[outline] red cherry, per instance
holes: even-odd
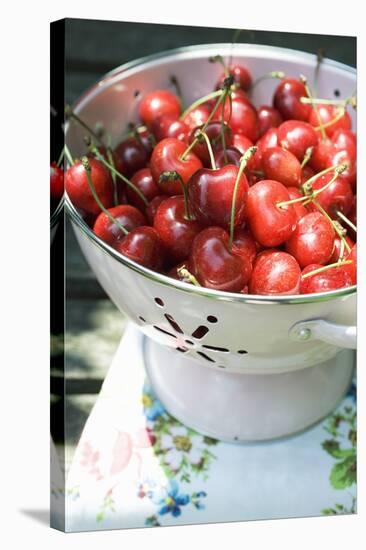
[[[331,257],[329,261],[329,264],[336,263],[340,259],[341,245],[342,239],[336,235],[334,245],[334,249]],[[351,249],[355,244],[352,239],[346,235],[347,236],[344,237]],[[344,256],[346,256],[347,250],[345,247],[344,252]]]
[[[157,271],[161,270],[164,260],[165,251],[158,234],[155,229],[149,226],[140,226],[130,232],[123,238],[114,243],[114,248],[119,252],[139,264],[150,269]]]
[[[323,125],[325,125],[332,121],[337,117],[340,112],[340,108],[336,106],[332,105],[327,105],[321,104],[317,105],[317,109],[311,109],[310,114],[308,120],[311,125],[318,128],[320,124],[319,119]],[[352,126],[352,122],[350,117],[347,111],[345,111],[343,116],[338,120],[332,124],[324,128],[326,135],[331,138],[337,129],[341,129],[346,130],[350,130]],[[320,129],[316,131],[320,133]]]
[[[187,269],[188,264],[189,266],[189,261],[187,260],[183,260],[173,267],[167,272],[167,275],[177,280],[186,282],[185,276],[181,274],[179,270],[182,268],[186,268]]]
[[[118,205],[118,206],[108,209],[108,211],[114,219],[115,218],[128,232],[140,226],[146,225],[146,218],[138,209],[133,206],[127,205]],[[101,212],[97,218],[94,224],[93,230],[95,234],[108,244],[114,244],[114,242],[124,237],[125,235],[119,227],[114,223],[111,220],[106,213]]]
[[[239,292],[247,282],[245,278],[243,259],[231,252],[229,248],[229,234],[220,227],[212,226],[201,231],[194,239],[190,256],[190,271],[197,279],[200,284],[208,288],[224,291],[235,292]]]
[[[144,130],[139,129],[138,132],[138,138],[136,138],[144,148],[147,155],[147,158],[150,159],[153,148],[155,144],[155,139],[153,135],[150,131],[149,129],[142,129]]]
[[[295,120],[287,120],[278,127],[277,135],[280,146],[288,150],[297,157],[297,158],[301,163],[303,161],[306,151],[311,147],[315,147],[318,143],[318,137],[316,132],[310,124],[306,122]]]
[[[226,165],[229,164],[233,165],[238,166],[240,165],[240,161],[242,157],[242,153],[234,147],[228,147],[225,152],[223,149],[219,151],[214,154],[215,162],[217,168],[221,168]]]
[[[357,150],[357,139],[355,133],[350,130],[340,128],[333,133],[331,140],[336,150],[346,150],[350,158],[356,160]]]
[[[227,165],[216,170],[202,169],[193,174],[188,184],[188,195],[191,208],[198,221],[204,225],[219,225],[226,229],[230,225],[231,211],[234,188],[239,167],[231,165]],[[238,184],[235,205],[235,215],[234,226],[240,225],[244,219],[244,202],[249,186],[246,176],[242,174]]]
[[[357,227],[357,210],[356,197],[354,194],[351,208],[347,216],[348,218],[355,227]],[[357,240],[357,233],[353,231],[353,229],[349,227],[348,232],[352,239],[355,241]]]
[[[277,206],[278,203],[287,201],[291,198],[285,186],[279,182],[272,180],[263,180],[250,187],[248,192],[246,203],[246,217],[254,237],[260,244],[266,247],[272,247],[280,245],[288,239],[296,228],[296,221],[297,217],[293,205],[286,205],[282,207]]]
[[[121,142],[114,150],[115,165],[117,170],[127,177],[129,177],[140,169],[146,166],[148,159],[148,155],[143,145],[135,137],[130,137]]]
[[[151,125],[151,129],[157,141],[167,138],[175,138],[187,143],[190,129],[186,123],[176,118],[172,115],[163,115],[154,120]]]
[[[353,285],[350,275],[345,271],[346,266],[342,266],[340,267],[333,267],[326,270],[302,279],[301,278],[300,293],[303,294],[326,292]],[[323,267],[321,264],[310,264],[302,271],[302,275]]]
[[[331,218],[337,219],[336,211],[340,211],[346,215],[351,210],[353,201],[353,195],[350,184],[349,184],[347,179],[339,175],[336,180],[320,193],[316,198],[317,201],[324,209]],[[326,186],[326,185],[333,177],[333,172],[328,173],[319,177],[311,183],[314,190],[318,190]],[[316,206],[309,203],[309,209],[316,211]]]
[[[301,273],[299,265],[294,257],[285,252],[274,250],[267,250],[258,255],[254,263],[252,274],[249,284],[249,290],[251,294],[266,295],[290,295],[299,293]]]
[[[146,216],[150,224],[153,225],[156,212],[160,204],[168,198],[167,195],[156,195],[158,196],[154,197],[146,208]]]
[[[300,185],[302,172],[300,163],[296,157],[289,151],[280,147],[267,148],[262,154],[262,167],[265,173],[267,179],[275,180],[280,182],[287,187],[296,187]]]
[[[249,90],[251,86],[252,82],[252,78],[250,73],[247,68],[241,65],[235,64],[230,64],[228,68],[229,75],[233,75],[234,83],[235,84],[245,91]],[[218,82],[216,87],[217,89],[221,88],[224,84],[224,82],[228,75],[225,73],[223,73],[220,78]]]
[[[265,105],[261,105],[257,110],[258,116],[258,122],[259,136],[264,135],[270,128],[274,128],[279,127],[283,120],[281,115],[278,110],[273,107]]]
[[[327,160],[326,167],[335,166],[339,165],[344,163],[348,165],[347,169],[342,173],[342,177],[347,179],[354,190],[356,183],[356,177],[357,173],[356,168],[356,163],[354,158],[350,156],[348,150],[340,150],[334,149],[329,155]]]
[[[277,88],[274,95],[273,104],[274,106],[280,113],[285,120],[293,119],[305,121],[308,121],[311,110],[311,105],[301,103],[300,98],[303,97],[307,97],[306,89],[303,83],[298,80],[292,78],[282,79]]]
[[[50,166],[50,189],[51,199],[58,200],[62,197],[64,190],[64,173],[62,169],[54,162]]]
[[[350,277],[352,285],[357,283],[357,243],[352,246],[351,252],[347,255],[345,257],[346,260],[348,260],[352,261],[352,264],[347,264],[343,266],[343,268]]]
[[[329,221],[319,212],[311,212],[299,220],[296,229],[286,243],[286,250],[295,257],[299,264],[302,268],[314,263],[323,265],[328,262],[333,252],[335,233],[333,228]]]
[[[178,179],[160,184],[159,179],[163,172],[177,172],[186,185],[191,176],[203,166],[199,158],[191,151],[186,156],[184,160],[181,160],[181,157],[186,150],[186,144],[175,138],[166,138],[157,144],[151,157],[150,168],[154,179],[161,191],[169,195],[178,195],[182,193],[181,183]]]
[[[301,202],[293,203],[293,207],[295,211],[297,220],[301,219],[303,217],[307,214],[309,213],[309,212],[305,206]],[[290,200],[296,199],[302,197],[303,195],[299,188],[295,187],[288,187],[287,189],[289,194]]]
[[[160,193],[160,189],[156,184],[152,176],[150,168],[144,168],[139,170],[132,176],[131,181],[141,192],[146,198],[149,202]],[[126,185],[126,195],[129,203],[135,206],[144,212],[146,208],[146,206],[144,202],[135,191],[131,187]]]
[[[154,227],[159,235],[168,252],[169,256],[174,262],[178,262],[188,257],[194,237],[200,232],[202,228],[196,220],[186,218],[184,196],[176,196],[170,197],[161,203],[157,209],[154,219]]]
[[[230,104],[228,98],[225,103],[224,116],[224,121],[228,123],[234,134],[235,133],[243,134],[253,142],[257,141],[258,133],[258,119],[256,110],[248,101],[240,98],[234,98],[231,103],[232,103],[231,116],[230,115]],[[214,120],[221,120],[221,109],[218,109],[214,116]]]
[[[90,189],[86,172],[80,160],[76,160],[74,164],[65,172],[65,189],[71,201],[76,208],[80,208],[87,214],[99,214],[101,210],[96,202]],[[91,178],[96,192],[103,206],[108,209],[113,206],[113,183],[110,174],[103,164],[94,158],[90,158],[89,163],[91,170]]]
[[[167,90],[156,90],[144,95],[141,100],[139,107],[139,115],[141,120],[149,127],[155,119],[163,115],[171,115],[178,119],[179,117],[181,108],[179,99],[175,94]]]
[[[243,259],[244,265],[246,268],[246,278],[248,281],[251,275],[253,263],[258,252],[259,248],[252,235],[248,229],[237,228],[234,233],[234,237],[232,247],[232,253],[239,256]]]
[[[315,171],[309,166],[307,164],[302,168],[301,183],[302,184],[303,184],[308,180],[315,175]]]
[[[262,165],[261,163],[263,154],[266,149],[278,146],[277,129],[273,128],[267,131],[258,141],[256,145],[257,149],[256,153],[249,160],[247,166],[250,171],[254,170],[258,171],[262,171]]]
[[[201,126],[206,123],[210,115],[211,111],[210,107],[206,104],[202,104],[197,107],[191,111],[183,118],[183,122],[188,126],[190,130],[192,130],[197,127]]]
[[[222,123],[217,121],[212,121],[206,126],[205,132],[210,142],[213,152],[222,149],[222,139],[221,135],[222,129]],[[206,141],[202,137],[194,146],[192,150],[202,162],[204,166],[211,167],[210,157]],[[225,124],[224,136],[226,147],[230,146],[232,142],[232,130]],[[191,145],[196,138],[197,132],[203,128],[203,125],[194,129],[189,136],[189,142]]]
[[[232,146],[238,150],[240,151],[241,155],[244,155],[247,150],[251,147],[253,146],[253,142],[248,138],[245,136],[241,134],[233,134],[232,139]]]

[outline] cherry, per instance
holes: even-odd
[[[127,205],[118,205],[118,206],[108,209],[108,211],[112,217],[118,221],[128,232],[140,226],[146,225],[146,218],[138,209],[133,206]],[[118,240],[124,237],[125,233],[116,225],[106,213],[101,212],[98,216],[94,224],[93,230],[95,234],[108,244],[113,245]]]
[[[297,220],[298,220],[305,216],[305,215],[309,213],[308,209],[304,206],[302,202],[297,202],[293,204],[293,207],[295,211]],[[289,194],[290,200],[296,199],[302,197],[303,195],[298,187],[288,187],[287,189]]]
[[[250,276],[252,269],[252,265],[259,250],[259,246],[256,242],[249,229],[243,228],[236,228],[234,233],[234,237],[232,247],[232,252],[240,257],[245,260],[248,260],[248,264],[250,267]]]
[[[285,202],[290,199],[289,194],[286,188],[282,183],[272,180],[263,180],[251,186],[248,192],[246,202],[246,218],[255,239],[262,245],[266,247],[272,247],[277,246],[287,241],[296,228],[296,222],[297,218],[295,210],[292,204],[281,207],[277,203]]]
[[[320,123],[324,126],[325,133],[330,138],[332,137],[336,130],[341,129],[346,130],[350,130],[352,126],[352,122],[350,116],[346,110],[338,120],[334,120],[343,112],[342,107],[331,105],[319,104],[316,109],[311,109],[308,120],[311,125],[315,127],[319,127]],[[331,124],[332,120],[336,121]]]
[[[258,119],[256,110],[248,101],[240,98],[234,98],[232,101],[231,117],[230,114],[230,105],[228,97],[225,102],[224,115],[224,119],[230,127],[234,133],[242,134],[254,142],[257,140],[258,134]],[[213,118],[215,120],[221,120],[221,109],[218,108]]]
[[[148,155],[143,145],[134,137],[129,137],[121,142],[114,150],[115,166],[117,170],[127,177],[129,177],[140,169],[146,166],[148,159]]]
[[[343,177],[348,179],[349,182],[353,189],[356,185],[356,165],[355,160],[350,154],[348,150],[341,150],[333,149],[328,156],[326,166],[327,167],[343,164],[344,163],[348,165],[347,169],[341,173]]]
[[[228,73],[233,76],[234,84],[243,90],[248,91],[251,86],[252,82],[252,78],[250,73],[247,68],[241,65],[235,64],[230,64],[227,69]],[[216,89],[222,88],[224,82],[228,75],[227,73],[223,73],[220,78],[216,86]]]
[[[50,189],[51,199],[55,200],[59,200],[62,196],[64,191],[64,173],[62,169],[53,161],[50,166]]]
[[[176,118],[172,115],[162,115],[153,121],[151,125],[151,129],[156,139],[159,141],[166,138],[175,138],[187,143],[190,130],[189,126],[183,121]]]
[[[248,138],[245,136],[241,134],[233,134],[232,139],[232,146],[238,150],[239,150],[242,155],[244,155],[247,150],[251,147],[253,146],[253,142]],[[253,159],[256,156],[254,155],[255,156],[251,158]],[[249,163],[250,161],[252,159],[249,159]]]
[[[156,271],[160,271],[163,267],[165,252],[163,245],[156,230],[149,226],[141,226],[132,230],[123,238],[115,242],[113,246],[119,252],[135,262],[143,266]]]
[[[332,255],[329,260],[330,264],[338,262],[342,248],[342,241],[340,237],[336,235],[334,243],[334,247]],[[346,241],[350,248],[351,249],[355,243],[354,243],[352,239],[346,235],[344,237]],[[343,260],[347,254],[347,249],[343,247],[344,251]]]
[[[167,195],[157,195],[157,196],[153,198],[146,208],[146,216],[150,224],[153,225],[157,209],[162,202],[167,200]]]
[[[301,183],[302,184],[304,183],[315,175],[315,171],[309,166],[307,164],[302,168]]]
[[[181,272],[180,270],[183,268],[187,269],[188,263],[189,263],[187,259],[180,262],[176,265],[171,268],[167,273],[168,276],[175,279],[180,281],[187,282],[186,278],[184,276]]]
[[[65,189],[70,199],[74,206],[81,209],[87,214],[99,214],[101,210],[99,206],[95,200],[89,185],[87,175],[81,160],[76,160],[74,164],[68,168],[65,174]],[[98,196],[104,207],[108,209],[113,206],[113,183],[110,175],[107,169],[96,159],[90,157],[89,162],[91,170],[91,178]]]
[[[160,193],[160,189],[156,184],[152,176],[150,168],[143,168],[139,170],[132,176],[131,181],[141,192],[146,198],[149,202]],[[129,203],[135,206],[144,212],[146,209],[146,205],[132,187],[126,186],[126,196]]]
[[[226,165],[229,164],[237,166],[240,166],[240,162],[242,157],[242,153],[234,147],[229,147],[224,150],[223,149],[215,153],[214,157],[215,159],[215,163],[217,168],[221,168]]]
[[[302,294],[325,292],[353,285],[351,276],[347,273],[346,269],[347,265],[337,267],[331,267],[327,270],[318,272],[301,279],[300,292]],[[321,269],[323,266],[319,264],[310,264],[302,271],[302,275]]]
[[[337,179],[334,181],[319,194],[316,199],[317,201],[332,219],[337,219],[337,211],[340,211],[346,215],[351,211],[353,199],[353,194],[348,180],[340,175],[338,175]],[[312,186],[313,190],[317,190],[326,186],[335,175],[331,172],[319,177],[312,182]],[[316,206],[310,203],[309,209],[316,210]]]
[[[302,172],[300,163],[296,157],[289,151],[280,147],[267,148],[262,154],[262,167],[265,173],[267,179],[275,180],[280,182],[287,187],[298,187],[301,183],[301,178]]]
[[[147,128],[145,129],[139,128],[137,129],[136,130],[136,138],[140,143],[142,145],[146,152],[148,160],[149,159],[150,159],[154,145],[155,145],[155,139],[152,133]]]
[[[155,119],[163,115],[171,115],[178,119],[180,114],[181,106],[178,97],[173,93],[167,90],[155,90],[148,93],[143,96],[139,105],[139,115],[141,120],[149,127]]]
[[[283,120],[281,115],[278,110],[273,107],[265,105],[261,105],[257,110],[258,116],[258,130],[259,136],[264,135],[270,128],[274,128],[279,127]]]
[[[245,273],[243,259],[231,252],[229,246],[229,236],[227,232],[220,227],[212,226],[201,231],[194,239],[190,256],[189,269],[201,285],[212,289],[233,292],[239,292],[247,282],[245,278]]]
[[[340,150],[346,150],[349,156],[355,160],[357,155],[357,139],[355,133],[350,130],[347,130],[340,128],[333,133],[331,140],[333,144],[335,149]]]
[[[183,196],[170,197],[165,200],[158,206],[154,219],[154,227],[159,235],[169,254],[169,258],[175,262],[178,262],[188,257],[194,237],[200,232],[202,228],[196,220],[187,218],[185,210],[185,202]]]
[[[155,181],[163,193],[170,195],[177,195],[182,193],[181,182],[178,178],[169,182],[159,183],[160,177],[164,172],[177,172],[185,185],[191,176],[203,166],[199,158],[190,150],[186,155],[186,145],[182,142],[175,138],[166,138],[158,143],[154,149],[151,159],[150,166],[151,172]],[[181,159],[184,154],[184,160]]]
[[[357,281],[357,244],[353,244],[351,251],[348,255],[346,255],[345,259],[353,262],[350,264],[344,264],[343,268],[351,278],[351,283],[356,285]]]
[[[286,251],[293,255],[302,268],[315,263],[323,265],[328,262],[333,252],[335,235],[334,229],[329,221],[319,212],[310,212],[299,220],[295,230],[286,243]]]
[[[193,213],[196,217],[198,221],[204,225],[219,225],[226,229],[228,228],[230,222],[234,188],[239,170],[238,166],[230,165],[226,165],[221,168],[214,170],[204,168],[199,170],[193,174],[188,183],[188,190],[189,202]],[[244,219],[244,203],[246,194],[249,188],[249,185],[245,174],[241,174],[239,181],[235,203],[235,214],[234,225],[240,225]]]
[[[312,110],[310,105],[301,103],[300,98],[303,97],[307,97],[306,89],[303,83],[298,80],[291,78],[286,78],[281,81],[277,87],[274,96],[273,105],[280,113],[284,120],[294,119],[303,121],[307,121]]]
[[[347,216],[348,218],[355,227],[357,227],[357,218],[356,197],[354,194],[352,203],[351,208]],[[348,231],[352,239],[355,241],[357,240],[357,234],[352,228],[348,228]]]
[[[299,293],[300,285],[301,271],[299,265],[294,257],[285,252],[274,250],[266,250],[258,255],[254,263],[252,274],[249,284],[249,290],[251,294],[266,295],[290,295]]]
[[[232,142],[232,131],[225,123],[223,128],[222,123],[217,121],[209,122],[204,130],[210,142],[213,151],[221,150],[223,146],[222,135],[222,131],[224,136],[225,146],[226,147],[230,146]],[[209,152],[206,141],[202,138],[196,142],[192,150],[202,162],[204,166],[209,167],[211,166]],[[194,128],[189,137],[189,143],[192,144],[196,139],[198,131],[202,129],[204,125]]]
[[[189,128],[191,130],[200,126],[206,123],[209,117],[211,112],[211,108],[206,104],[201,104],[184,116],[183,121]]]
[[[330,155],[334,150],[334,145],[328,137],[324,142],[323,140],[319,141],[317,145],[313,149],[312,154],[309,160],[309,166],[315,170],[315,172],[319,172],[326,168],[329,164],[328,160]]]
[[[278,145],[277,130],[276,128],[272,128],[267,131],[258,141],[256,145],[257,145],[257,149],[256,153],[248,162],[248,168],[251,172],[253,170],[258,171],[262,171],[262,164],[261,164],[263,152],[269,148],[275,147]],[[235,139],[234,144],[235,146]]]
[[[318,137],[316,132],[312,126],[307,122],[295,120],[287,120],[279,126],[277,132],[279,144],[296,156],[299,161],[302,162],[306,153],[309,148],[314,148],[318,143]]]

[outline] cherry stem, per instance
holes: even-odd
[[[209,153],[211,165],[213,170],[217,170],[215,160],[212,148],[210,141],[207,135],[204,131],[200,130],[196,133],[198,134],[197,137],[203,137],[206,142],[207,148]]]
[[[316,269],[302,275],[302,279],[304,279],[317,274],[325,271],[332,268],[339,267],[346,265],[352,264],[354,262],[351,260],[342,260]]]
[[[344,104],[342,107],[341,105],[339,112],[333,119],[326,123],[319,126],[315,127],[315,130],[324,129],[329,127],[338,122],[345,114],[346,110],[346,106]]]
[[[184,111],[180,117],[180,120],[184,119],[187,115],[197,107],[202,104],[210,100],[220,96],[222,95],[222,90],[218,90],[214,92],[212,92],[202,97],[197,100],[193,103]]]
[[[316,114],[318,121],[319,125],[318,129],[320,130],[322,136],[322,140],[325,141],[326,139],[326,134],[324,129],[324,125],[322,123],[318,109],[314,102],[312,93],[309,86],[308,85],[306,77],[304,75],[300,75],[300,79],[304,86],[309,99],[312,107]]]
[[[67,160],[71,166],[74,164],[74,161],[70,151],[67,145],[65,143],[64,148],[64,152],[67,159]]]
[[[321,205],[315,200],[313,200],[313,203],[320,212],[326,217],[336,233],[337,233],[338,237],[344,242],[344,245],[348,251],[349,253],[351,250],[351,248],[347,242],[344,236],[345,231],[343,227],[339,224],[339,222],[332,220],[330,217]]]
[[[88,183],[94,198],[100,209],[105,213],[112,223],[114,223],[125,235],[129,234],[126,228],[116,220],[104,206],[98,196],[95,189],[94,185],[92,181],[90,164],[88,159],[85,155],[81,160],[83,166],[87,175]]]
[[[113,195],[114,205],[117,206],[119,202],[118,197],[118,192],[117,188],[116,175],[114,171],[111,172],[111,173],[113,184]],[[115,170],[115,165],[112,153],[110,149],[109,148],[106,150],[109,163],[112,165]]]
[[[85,129],[98,143],[104,147],[105,147],[104,141],[103,141],[99,135],[95,132],[81,119],[74,113],[69,105],[66,105],[65,109],[65,113],[66,117],[71,119],[75,121],[78,125]]]
[[[97,160],[101,162],[106,168],[108,168],[111,173],[115,173],[116,176],[126,183],[129,187],[135,191],[138,196],[139,196],[146,206],[148,205],[148,201],[143,193],[127,178],[118,171],[113,165],[106,161],[100,153],[98,149],[95,145],[91,145],[90,148],[91,152],[96,156]]]
[[[235,216],[236,208],[236,197],[240,179],[243,173],[249,159],[254,155],[257,150],[257,146],[251,146],[240,159],[240,164],[238,172],[236,178],[233,192],[231,209],[230,228],[230,233],[229,246],[231,250],[232,246],[234,235]]]
[[[318,82],[320,70],[321,65],[324,59],[324,50],[320,47],[317,51],[317,61],[314,74],[314,86],[315,94],[317,94],[318,86]]]
[[[301,164],[301,168],[305,168],[303,167],[307,164],[311,157],[312,156],[314,147],[308,147],[305,152],[305,154]]]
[[[193,274],[191,274],[185,266],[181,266],[181,267],[177,269],[177,273],[183,278],[183,282],[187,282],[191,283],[196,286],[201,286],[200,284]]]
[[[338,217],[352,229],[353,229],[353,231],[357,233],[357,227],[341,212],[337,210],[336,213]]]
[[[59,167],[65,155],[65,147],[64,147],[61,152],[61,153],[57,162],[57,166]]]
[[[253,90],[261,81],[269,79],[284,79],[286,76],[284,72],[282,71],[272,71],[270,72],[265,74],[256,79],[252,84],[250,88],[251,93]]]
[[[176,171],[166,171],[162,172],[159,178],[159,183],[162,184],[164,183],[179,180],[182,190],[184,200],[185,214],[185,218],[188,220],[193,220],[190,214],[188,197],[187,192],[187,188],[180,174]]]
[[[222,66],[224,70],[225,76],[228,77],[230,73],[229,72],[228,68],[225,63],[223,57],[219,54],[214,56],[209,57],[209,61],[210,63],[214,63],[219,62]]]
[[[171,75],[170,77],[170,81],[173,86],[175,87],[176,93],[180,101],[180,102],[182,106],[183,101],[182,97],[182,93],[180,85],[178,80],[176,76],[175,75]]]

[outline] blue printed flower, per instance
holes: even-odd
[[[161,403],[154,395],[149,387],[145,385],[143,389],[142,401],[145,415],[148,420],[153,421],[165,413],[165,409]]]
[[[175,480],[171,480],[168,486],[162,489],[159,493],[155,494],[153,498],[153,502],[159,506],[158,514],[162,515],[171,513],[175,518],[181,515],[181,506],[184,506],[188,504],[190,500],[189,494],[179,494],[179,485]]]
[[[355,382],[352,382],[352,383],[347,393],[347,397],[350,397],[355,403],[357,399],[357,391]]]
[[[204,491],[200,491],[198,492],[194,492],[191,496],[191,501],[194,506],[199,510],[203,510],[205,507],[205,506],[201,501],[200,499],[205,498],[207,495],[208,494]]]

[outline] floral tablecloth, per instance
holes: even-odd
[[[129,325],[110,368],[97,401],[83,431],[69,472],[65,494],[66,518],[66,531],[76,531],[281,518],[356,513],[356,389],[354,383],[338,409],[322,423],[300,435],[285,440],[258,444],[236,445],[219,442],[190,430],[169,415],[151,391],[144,370],[142,352],[142,336],[134,326]],[[60,488],[53,486],[52,491],[54,499],[62,498]]]

